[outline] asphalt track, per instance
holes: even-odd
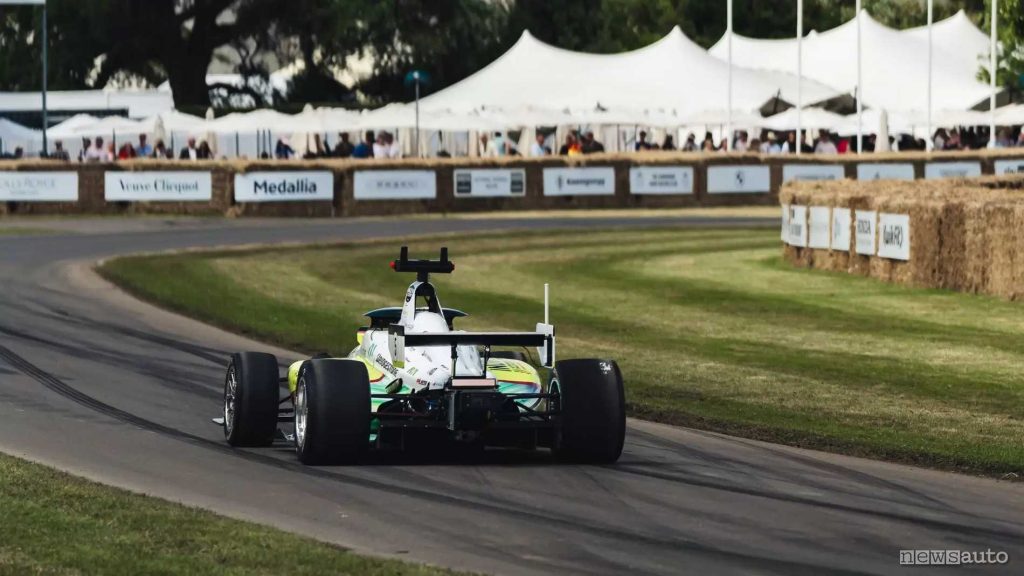
[[[545,454],[490,454],[481,462],[443,463],[386,457],[358,467],[308,468],[299,465],[287,446],[242,451],[227,448],[210,418],[219,414],[223,370],[229,350],[269,348],[135,302],[95,278],[86,265],[101,258],[124,253],[259,243],[338,240],[465,230],[630,224],[630,220],[573,220],[260,221],[182,220],[106,220],[57,222],[58,235],[0,237],[0,449],[114,485],[285,528],[364,552],[489,573],[514,574],[867,574],[1018,573],[1024,560],[1024,485],[807,451],[685,429],[631,421],[625,452],[618,465],[601,467],[558,465]],[[1011,564],[940,569],[900,567],[900,549],[1004,550]],[[766,224],[764,220],[675,218],[642,220],[641,224],[689,226]],[[339,347],[348,346],[350,334],[339,334]]]

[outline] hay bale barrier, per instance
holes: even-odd
[[[959,178],[907,181],[862,181],[792,182],[784,185],[778,197],[783,211],[784,260],[798,267],[845,272],[914,287],[937,288],[992,295],[1014,300],[1024,298],[1024,236],[1019,231],[1024,228],[1024,174],[966,179]],[[831,241],[827,249],[821,240],[826,214]],[[806,223],[804,214],[812,215]]]

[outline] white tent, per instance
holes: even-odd
[[[48,137],[52,139],[73,138],[80,136],[76,131],[80,127],[94,124],[99,121],[99,118],[88,114],[77,114],[56,125],[50,127],[47,131]]]
[[[954,15],[933,24],[932,31],[933,45],[936,68],[940,67],[959,70],[965,75],[976,74],[981,66],[988,66],[988,56],[990,48],[990,37],[973,23],[962,9]],[[917,40],[926,50],[928,39],[928,27],[925,25],[900,31],[902,35]]]
[[[996,109],[996,123],[1001,126],[1018,125],[1024,124],[1024,104],[1012,104]]]
[[[27,153],[33,153],[41,149],[42,131],[31,129],[4,118],[0,118],[0,149],[5,152],[13,151],[15,148],[20,147]]]
[[[903,32],[889,28],[876,21],[865,11],[862,15],[862,38],[863,100],[868,105],[894,111],[927,110],[928,72],[927,36],[922,40],[919,33],[912,30]],[[803,75],[839,90],[853,94],[857,87],[857,20],[853,19],[831,30],[808,36],[803,42]],[[962,47],[951,39],[942,43],[935,41],[935,64],[933,68],[933,109],[969,109],[990,96],[990,88],[976,79],[978,64],[968,65],[966,56],[974,48]],[[797,72],[796,40],[759,40],[733,34],[732,42],[733,62],[739,65],[757,69]],[[723,61],[727,58],[727,40],[725,36],[708,51]],[[943,28],[963,27],[961,22],[955,21]],[[808,105],[814,100],[805,98]]]
[[[78,136],[106,136],[111,134],[124,135],[135,135],[141,133],[147,133],[152,131],[152,124],[145,122],[117,116],[108,116],[91,123],[81,125],[71,131]]]
[[[242,112],[232,113],[213,120],[206,121],[202,131],[217,134],[251,133],[263,130],[268,130],[273,132],[292,133],[296,131],[296,119],[290,115],[282,113],[269,109],[260,109],[249,112]]]
[[[526,31],[512,48],[488,66],[460,82],[420,101],[423,109],[468,111],[494,107],[506,110],[519,110],[541,101],[549,109],[589,110],[595,109],[643,111],[648,109],[675,110],[680,116],[719,107],[727,100],[728,67],[688,39],[677,26],[662,39],[646,47],[626,53],[603,55],[567,51],[541,42]],[[797,78],[790,74],[733,68],[733,108],[754,111],[778,95],[788,101],[796,101]],[[836,97],[836,91],[806,78],[803,83],[804,98],[809,104]]]
[[[810,130],[822,129],[833,130],[843,125],[846,120],[844,116],[830,112],[820,108],[812,107],[802,108],[800,125],[803,129]],[[797,108],[791,108],[785,111],[762,120],[760,126],[774,130],[786,131],[797,129]]]

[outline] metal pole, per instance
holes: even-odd
[[[415,135],[415,144],[414,149],[416,157],[420,157],[420,111],[419,107],[420,93],[420,75],[418,71],[414,72],[415,88],[415,95],[416,99],[415,106],[416,126]]]
[[[856,95],[857,117],[857,148],[858,154],[863,153],[863,107],[862,103],[863,97],[862,70],[861,15],[862,10],[861,5],[861,0],[856,0],[856,16],[857,42],[857,88]]]
[[[733,70],[732,47],[733,23],[733,0],[728,0],[727,9],[727,41],[728,63],[728,86],[727,109],[727,119],[725,135],[726,145],[726,150],[732,150],[732,119],[733,97]]]
[[[48,86],[48,36],[47,13],[47,6],[44,0],[42,7],[42,92],[41,96],[42,104],[43,153],[44,157],[48,156],[48,139],[47,135],[48,123],[47,90]]]
[[[991,95],[990,93],[990,133],[989,148],[994,148],[996,144],[996,123],[995,119],[996,97],[996,79],[997,57],[997,8],[998,0],[991,0],[991,21],[990,44],[990,61],[989,66]]]
[[[798,76],[797,99],[796,155],[802,154],[802,109],[803,105],[802,92],[802,49],[803,7],[803,0],[797,0],[797,55],[798,61],[797,70]]]
[[[927,141],[926,150],[934,150],[934,139],[932,133],[932,92],[933,60],[933,39],[932,35],[933,21],[933,0],[928,0],[927,4],[928,48],[927,103],[927,126],[926,131]]]

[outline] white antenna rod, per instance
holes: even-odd
[[[549,325],[549,284],[545,282],[544,287],[544,323]]]

